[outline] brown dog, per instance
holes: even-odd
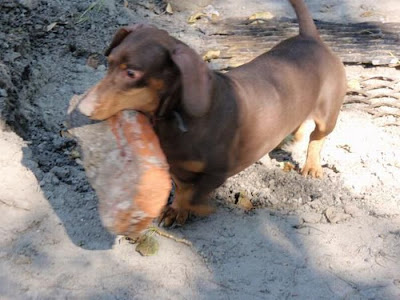
[[[138,25],[121,28],[114,37],[108,50],[109,69],[106,77],[90,90],[79,106],[80,112],[96,120],[105,119],[124,109],[133,109],[147,113],[154,121],[154,126],[170,166],[170,171],[176,185],[176,197],[171,206],[166,208],[161,218],[167,227],[175,221],[181,224],[185,222],[189,211],[199,214],[208,214],[207,196],[229,177],[241,171],[273,149],[290,133],[299,134],[302,123],[307,119],[315,120],[315,130],[311,133],[306,162],[301,174],[321,177],[320,151],[325,138],[334,128],[346,90],[345,70],[341,62],[322,41],[303,0],[290,0],[298,17],[300,34],[282,42],[268,52],[248,63],[223,74],[210,70],[196,52],[164,31],[148,25]]]

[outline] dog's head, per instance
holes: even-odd
[[[121,110],[132,109],[152,114],[156,112],[160,105],[161,95],[165,95],[173,86],[181,89],[181,104],[186,112],[195,117],[199,117],[205,114],[210,106],[211,73],[206,64],[195,51],[180,41],[170,36],[167,32],[148,25],[132,25],[118,30],[105,54],[108,58],[109,68],[106,76],[87,93],[78,106],[80,112],[94,120],[104,120]]]

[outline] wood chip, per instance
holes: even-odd
[[[271,13],[267,11],[263,11],[265,12],[259,12],[255,13],[248,18],[249,21],[253,21],[249,23],[252,24],[257,24],[264,23],[265,20],[269,20],[274,18],[274,15]]]
[[[254,208],[250,200],[245,191],[240,191],[239,194],[237,204],[240,207],[245,210],[250,210]]]
[[[173,14],[173,9],[171,4],[169,3],[167,3],[166,10],[167,13],[169,14]]]
[[[52,30],[58,23],[56,22],[54,22],[50,24],[46,27],[46,31],[48,32]]]
[[[193,24],[202,17],[205,16],[206,16],[206,14],[199,12],[197,13],[196,13],[190,16],[187,21],[189,24]]]
[[[211,50],[207,51],[202,57],[204,61],[209,61],[213,59],[216,59],[220,57],[221,51],[219,50]]]

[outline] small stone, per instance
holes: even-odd
[[[311,208],[316,209],[320,209],[322,205],[321,201],[320,200],[316,200],[309,203],[309,204]]]
[[[51,171],[57,178],[61,180],[70,177],[70,173],[71,173],[69,169],[68,168],[58,167],[60,166],[56,166],[52,168]]]
[[[303,222],[313,224],[320,223],[322,215],[320,213],[312,212],[308,212],[303,214],[302,213],[301,218],[305,221]]]
[[[120,17],[117,17],[116,21],[118,24],[119,25],[124,26],[122,25],[127,25],[129,22],[126,17],[118,16]]]
[[[99,65],[97,69],[99,71],[105,71],[106,69],[105,65],[101,64],[103,65]]]
[[[336,211],[334,208],[330,207],[325,210],[325,215],[329,223],[338,223],[346,220],[350,218],[351,216],[345,213]]]
[[[57,185],[59,185],[60,181],[56,176],[53,176],[51,180],[52,184]]]
[[[275,180],[273,179],[272,178],[269,182],[269,188],[271,189],[275,188]]]
[[[347,214],[351,215],[353,217],[359,217],[364,215],[362,210],[357,207],[356,205],[351,204],[344,206],[344,212]]]
[[[39,0],[19,0],[18,2],[26,8],[30,10],[34,9],[38,6],[39,2]]]
[[[81,73],[88,72],[86,71],[90,70],[90,67],[89,67],[85,65],[83,65],[77,64],[75,70],[76,72]]]
[[[7,97],[8,95],[7,91],[4,89],[0,89],[0,97]]]
[[[88,66],[94,69],[97,69],[99,65],[99,59],[98,55],[94,54],[89,56],[86,63],[87,65]]]
[[[276,197],[272,197],[268,199],[268,201],[272,207],[276,206],[280,203],[279,199],[276,198]]]

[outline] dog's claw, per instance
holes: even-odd
[[[161,214],[159,218],[159,225],[163,224],[164,227],[169,227],[173,225],[174,224],[182,226],[185,224],[189,216],[189,212],[186,210],[180,209],[176,209],[170,206],[166,206]]]

